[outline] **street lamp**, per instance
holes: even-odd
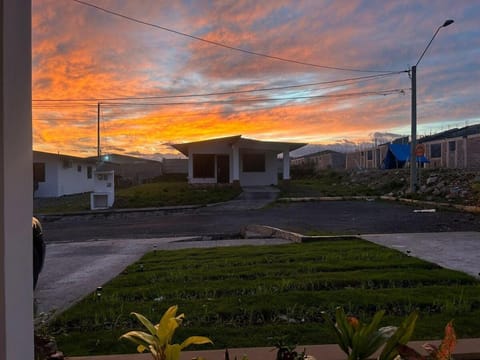
[[[450,19],[445,21],[442,25],[438,27],[436,31],[424,50],[415,65],[411,67],[410,73],[411,79],[411,97],[411,140],[410,165],[411,169],[410,178],[410,189],[411,193],[415,193],[417,189],[417,162],[416,149],[417,141],[416,143],[417,117],[416,90],[416,68],[422,59],[428,49],[441,28],[446,27],[454,23],[454,20]]]

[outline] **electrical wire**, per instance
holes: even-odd
[[[398,93],[401,94],[410,89],[391,89],[387,90],[383,90],[361,92],[338,94],[324,95],[302,96],[275,98],[258,98],[242,99],[220,100],[193,102],[181,102],[159,103],[130,103],[124,102],[120,103],[112,102],[108,102],[102,103],[102,105],[111,106],[159,106],[182,105],[191,105],[214,104],[230,104],[254,102],[284,101],[291,100],[319,99],[322,98],[343,98],[360,96],[379,95],[385,96]]]
[[[152,27],[192,39],[228,49],[275,60],[307,66],[332,70],[356,72],[373,73],[384,73],[393,72],[390,70],[366,70],[350,68],[338,67],[322,65],[300,61],[267,54],[248,50],[228,45],[189,34],[168,28],[141,20],[92,4],[81,0],[71,0],[78,3],[121,18],[144,25]]]
[[[200,93],[195,94],[173,95],[150,96],[138,97],[125,97],[103,98],[88,98],[66,99],[56,99],[52,98],[36,99],[31,100],[34,102],[85,102],[92,101],[96,102],[111,101],[145,100],[158,99],[180,98],[213,96],[241,94],[257,92],[283,90],[321,85],[334,84],[337,86],[342,83],[347,83],[344,85],[351,85],[359,82],[371,80],[388,76],[396,75],[407,72],[409,70],[403,70],[405,71],[392,72],[384,74],[371,75],[359,77],[326,81],[303,84],[281,86],[247,90],[240,90],[220,92]]]

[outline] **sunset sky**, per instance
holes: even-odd
[[[210,1],[198,0],[33,0],[32,18],[33,36],[33,141],[35,150],[91,157],[97,153],[97,109],[100,102],[101,153],[115,153],[153,158],[177,154],[168,144],[193,141],[216,137],[236,135],[263,140],[306,142],[336,149],[352,149],[410,133],[411,83],[407,70],[416,63],[435,32],[448,18],[456,22],[440,31],[417,68],[418,132],[420,136],[480,122],[480,2],[475,0],[324,0],[299,1],[263,0]]]

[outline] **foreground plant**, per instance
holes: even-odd
[[[154,360],[179,360],[181,350],[193,344],[200,344],[213,343],[209,338],[200,336],[193,336],[188,338],[180,344],[171,344],[172,339],[175,331],[181,324],[184,318],[184,314],[176,315],[178,308],[176,305],[170,307],[164,314],[158,324],[154,325],[143,315],[136,313],[132,313],[147,329],[149,333],[138,331],[131,331],[124,334],[119,338],[129,340],[138,345],[136,350],[141,353],[147,351],[151,353]]]
[[[409,360],[452,360],[452,354],[456,345],[456,335],[455,331],[453,327],[453,322],[451,321],[445,326],[445,334],[443,339],[439,347],[437,347],[431,344],[424,344],[423,347],[428,353],[428,356],[423,356],[413,349],[405,345],[398,345],[398,351],[402,359]]]
[[[334,331],[337,337],[337,342],[340,347],[348,356],[348,360],[363,360],[368,358],[385,345],[378,358],[380,360],[392,360],[398,355],[397,344],[406,344],[409,340],[414,330],[416,321],[418,317],[418,313],[414,312],[407,317],[398,328],[391,326],[379,328],[379,325],[384,315],[385,311],[378,311],[374,316],[370,324],[364,324],[354,317],[345,315],[343,308],[336,308],[336,323],[334,323],[327,314],[323,313],[323,317]]]

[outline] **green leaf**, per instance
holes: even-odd
[[[141,314],[133,312],[131,314],[135,316],[148,330],[152,335],[156,335],[156,330],[153,324],[145,317]]]
[[[322,312],[321,314],[325,321],[328,326],[334,331],[336,336],[337,336],[337,342],[340,348],[341,348],[348,356],[349,352],[348,342],[346,342],[342,334],[330,317],[326,312]]]
[[[178,360],[180,357],[181,348],[180,345],[176,344],[172,345],[167,345],[165,351],[165,360]]]
[[[197,345],[210,343],[214,344],[213,343],[209,338],[200,336],[191,336],[182,342],[181,346],[180,344],[181,349],[183,349],[193,344],[197,344]]]
[[[418,316],[418,311],[414,311],[405,319],[403,321],[394,334],[389,338],[384,347],[380,355],[378,360],[392,360],[398,355],[397,346],[401,344],[405,345],[410,339],[413,333],[416,323]]]
[[[138,345],[141,345],[147,348],[151,345],[155,345],[157,343],[157,339],[153,336],[144,332],[140,331],[131,331],[129,332],[124,334],[119,338],[122,339],[126,339]]]

